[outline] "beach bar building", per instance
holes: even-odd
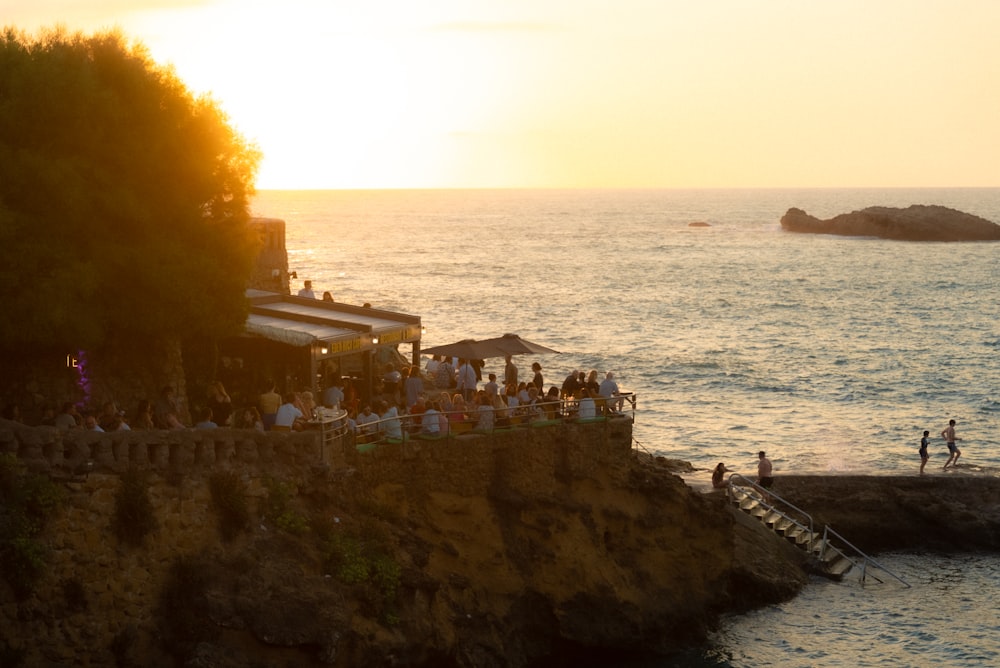
[[[254,369],[255,382],[259,384],[265,378],[274,379],[281,391],[311,388],[315,394],[336,376],[355,382],[361,392],[369,395],[385,364],[419,364],[422,329],[420,317],[374,308],[314,299],[248,288],[249,313],[243,335],[226,341],[223,354],[241,360],[242,366]],[[409,344],[410,350],[398,349],[401,344]]]

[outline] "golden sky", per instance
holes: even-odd
[[[258,188],[622,187],[1000,186],[1000,0],[19,0],[0,0],[0,22],[31,32],[58,24],[87,32],[116,27],[148,47],[158,62],[171,65],[194,92],[212,94],[238,129],[264,151]]]

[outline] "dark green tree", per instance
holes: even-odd
[[[246,318],[244,291],[256,252],[256,239],[248,228],[249,206],[260,153],[231,127],[226,116],[209,96],[194,96],[170,68],[157,65],[143,46],[131,43],[117,30],[90,36],[56,29],[32,37],[8,27],[0,37],[0,299],[5,315],[0,321],[0,349],[51,348],[85,349],[149,339],[186,340],[227,336],[240,330]]]

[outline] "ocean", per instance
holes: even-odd
[[[983,189],[817,189],[261,191],[254,200],[253,214],[285,219],[290,269],[339,300],[420,315],[426,328],[421,347],[512,332],[560,351],[558,355],[517,357],[522,377],[539,361],[548,387],[575,370],[614,371],[620,386],[638,396],[634,439],[647,452],[689,462],[697,469],[684,477],[694,485],[706,484],[716,463],[746,474],[755,474],[757,450],[766,450],[776,473],[916,474],[921,432],[932,433],[929,475],[1000,475],[1000,243],[916,243],[783,232],[778,220],[790,206],[824,218],[870,206],[944,205],[1000,223],[1000,188]],[[805,595],[782,607],[733,620],[713,647],[736,645],[684,665],[753,666],[829,666],[979,665],[959,652],[921,655],[868,652],[859,664],[857,634],[874,641],[882,634],[917,633],[914,646],[953,642],[947,627],[961,623],[980,630],[968,655],[998,657],[1000,639],[972,615],[964,593],[941,598],[934,589],[932,601],[908,600],[906,617],[919,620],[915,631],[894,628],[891,616],[861,614],[851,596],[834,604],[822,593],[812,610]],[[995,587],[996,555],[961,570],[972,591]],[[939,433],[955,418],[963,454],[957,470],[941,471],[948,452]],[[844,630],[841,648],[825,633],[802,634],[799,626],[818,627],[817,617],[842,604],[847,610],[821,622]],[[486,371],[502,371],[502,359],[487,360]],[[757,631],[739,631],[749,618]]]

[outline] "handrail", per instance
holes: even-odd
[[[908,588],[912,586],[902,578],[850,542],[828,525],[824,525],[824,531],[822,541],[822,547],[819,557],[822,560],[826,553],[827,548],[835,550],[843,557],[856,566],[854,559],[829,542],[828,535],[831,534],[854,551],[863,561],[861,568],[861,580],[863,584],[867,573],[867,567],[870,563],[891,576]],[[811,539],[815,537],[814,522],[811,515],[780,496],[738,473],[734,473],[728,478],[727,493],[730,499],[734,498],[733,488],[736,480],[744,481],[749,486],[761,492],[762,496],[760,503],[768,509],[784,514],[772,504],[764,501],[763,499],[769,497],[777,500],[801,514],[808,519],[809,525],[808,529]],[[785,516],[794,523],[804,529],[806,528],[793,518]]]
[[[755,482],[738,473],[733,473],[729,478],[728,492],[734,484],[734,479],[739,479],[744,481],[754,488],[761,492],[764,497],[770,497],[779,501],[803,515],[809,522],[808,530],[814,534],[814,523],[811,515],[768,489],[761,486]],[[763,501],[762,498],[761,503],[772,510],[778,510],[774,505]],[[795,518],[789,518],[794,522]]]
[[[438,415],[444,415],[447,425],[440,425],[438,432],[426,432],[421,425],[424,413],[415,414],[403,413],[388,417],[380,417],[373,412],[376,419],[359,424],[355,416],[356,432],[360,443],[375,444],[384,443],[391,439],[405,436],[430,435],[446,436],[450,434],[475,432],[492,431],[510,426],[528,426],[537,421],[570,422],[578,419],[586,423],[589,418],[580,418],[577,414],[579,401],[574,399],[560,399],[555,401],[539,401],[531,405],[523,404],[513,407],[504,406],[499,408],[490,407],[483,411],[481,406],[469,406],[461,412],[465,417],[459,421],[449,418],[455,411],[441,410]],[[633,420],[636,407],[636,397],[634,393],[627,393],[599,402],[594,418],[625,416],[630,412]],[[608,410],[606,406],[618,400],[622,400],[624,411]],[[492,418],[483,419],[483,413],[492,413]],[[456,430],[452,425],[464,425]],[[506,426],[502,420],[509,420]]]
[[[876,560],[868,555],[827,524],[824,529],[824,545],[827,541],[827,534],[831,534],[852,549],[863,558],[865,563],[862,567],[862,581],[864,581],[868,562],[870,562],[884,572],[887,573],[908,588],[912,586],[909,583]],[[849,559],[851,558],[846,555],[842,555]]]

